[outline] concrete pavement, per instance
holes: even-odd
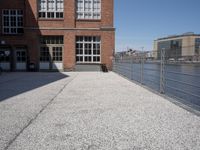
[[[77,150],[81,149],[86,150],[119,150],[148,149],[157,150],[164,149],[168,150],[177,149],[189,149],[200,150],[200,117],[197,116],[177,106],[165,99],[121,77],[114,73],[88,72],[83,73],[14,73],[0,79],[0,145],[0,149],[19,150],[47,150],[45,149],[59,150],[63,149],[68,150]]]

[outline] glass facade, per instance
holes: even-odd
[[[200,54],[200,38],[196,38],[195,41],[195,54],[198,55]]]
[[[158,44],[158,58],[159,60],[161,55],[160,53],[163,48],[165,49],[166,60],[167,59],[172,59],[176,60],[182,56],[182,40],[180,39],[178,40],[172,40],[160,42]]]

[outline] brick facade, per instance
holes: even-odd
[[[74,70],[77,63],[76,60],[76,36],[99,36],[101,39],[101,62],[98,64],[106,64],[110,71],[112,68],[112,57],[114,53],[115,45],[115,30],[113,26],[113,7],[114,0],[101,0],[101,19],[76,19],[76,0],[64,0],[64,17],[60,19],[42,19],[38,17],[38,0],[1,0],[0,3],[0,47],[9,47],[11,50],[11,56],[17,47],[25,47],[27,50],[27,64],[31,63],[35,64],[37,70],[40,70],[39,64],[40,62],[40,36],[63,36],[64,40],[63,53],[63,70]],[[24,33],[19,35],[7,35],[3,34],[2,9],[22,9],[23,11]],[[15,58],[11,58],[11,70],[14,71],[16,70],[15,63]],[[30,69],[29,68],[28,64],[26,69]]]

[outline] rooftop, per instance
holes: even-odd
[[[192,32],[186,32],[188,33],[184,33],[179,35],[170,35],[166,37],[160,38],[159,38],[156,40],[155,41],[163,40],[168,39],[177,38],[181,37],[179,38],[183,37],[190,36],[200,36],[200,34],[196,34]]]

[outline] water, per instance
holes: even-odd
[[[174,97],[183,102],[189,103],[198,106],[200,106],[200,64],[169,64],[165,65],[165,94],[169,96]],[[143,70],[140,63],[134,63],[132,64],[128,62],[115,62],[114,68],[114,72],[115,71],[131,79],[141,83],[141,82],[145,85],[156,91],[160,91],[160,64],[158,63],[145,63],[143,67]],[[142,77],[142,72],[143,74],[143,80]]]

